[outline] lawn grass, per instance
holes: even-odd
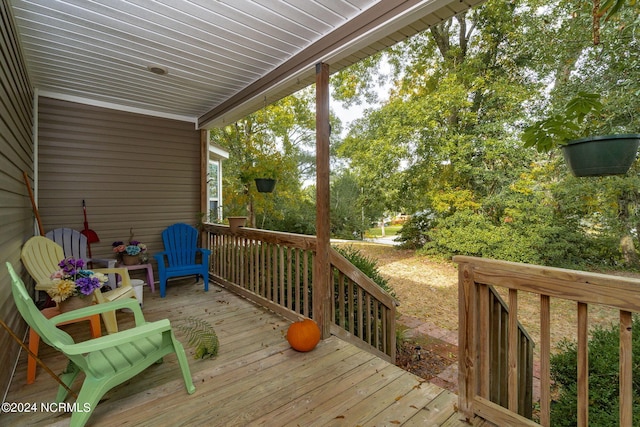
[[[403,225],[392,225],[390,226],[385,226],[384,230],[385,232],[385,236],[395,236],[399,232]],[[382,237],[382,230],[380,227],[376,227],[370,229],[366,231],[365,236],[367,238],[373,238]]]

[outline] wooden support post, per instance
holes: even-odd
[[[322,340],[330,336],[330,326],[332,322],[332,296],[330,278],[330,260],[329,256],[330,246],[330,196],[329,165],[330,161],[329,148],[330,127],[329,120],[329,64],[319,63],[316,67],[316,223],[317,251],[314,264],[313,289],[313,317],[320,327]]]
[[[458,269],[458,298],[459,318],[458,335],[459,339],[458,354],[459,371],[458,373],[459,395],[458,405],[459,411],[469,422],[474,418],[473,401],[477,391],[477,371],[478,350],[476,341],[477,333],[476,329],[477,321],[477,291],[472,266],[466,263],[460,263]]]
[[[208,198],[208,183],[207,179],[209,170],[209,150],[208,131],[203,128],[200,132],[200,210],[202,217],[202,222],[208,222],[208,207],[209,203]],[[200,244],[202,247],[209,248],[209,244],[207,240],[207,234],[200,231]]]

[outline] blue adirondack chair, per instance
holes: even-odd
[[[160,296],[164,298],[166,293],[167,278],[178,277],[192,275],[202,276],[204,283],[204,290],[208,292],[209,266],[210,250],[198,247],[198,233],[197,229],[189,225],[182,223],[176,223],[166,228],[162,233],[162,237],[165,251],[154,254],[158,267],[160,291]]]
[[[151,322],[146,322],[137,301],[131,298],[91,306],[66,313],[47,319],[36,307],[19,276],[15,272],[11,264],[7,261],[6,265],[11,277],[13,298],[19,311],[28,325],[36,331],[43,341],[64,354],[70,360],[67,369],[58,377],[69,388],[81,370],[85,375],[76,403],[78,408],[88,408],[88,411],[74,411],[69,424],[73,427],[83,427],[100,400],[112,388],[127,381],[152,365],[161,361],[164,356],[172,353],[176,354],[187,392],[191,394],[195,391],[187,359],[182,345],[175,337],[168,319]],[[87,341],[75,343],[71,336],[55,326],[78,316],[87,316],[124,308],[133,310],[136,326],[130,329]],[[61,384],[55,400],[58,403],[64,401],[69,391]]]

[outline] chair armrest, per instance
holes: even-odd
[[[99,258],[91,258],[86,261],[88,262],[104,264],[107,268],[114,268],[116,264],[116,260],[112,258],[107,259]]]
[[[34,289],[38,291],[46,291],[52,287],[54,285],[53,281],[49,282],[39,283],[36,284]]]
[[[163,267],[166,266],[166,261],[168,258],[168,254],[165,250],[164,252],[159,252],[154,254],[153,257],[157,261],[158,265]]]
[[[68,345],[61,345],[61,350],[65,353],[73,355],[83,354],[110,348],[123,344],[128,343],[167,331],[171,331],[171,326],[168,319],[164,319],[158,321],[152,322],[126,330],[79,343]]]
[[[57,315],[48,320],[55,325],[68,321],[77,319],[82,317],[86,317],[106,312],[124,308],[130,308],[133,312],[136,326],[145,324],[145,320],[138,302],[135,298],[126,298],[124,299],[93,305]]]
[[[102,268],[94,269],[91,271],[102,273],[106,275],[112,273],[120,275],[122,279],[121,286],[126,287],[131,287],[131,281],[130,277],[129,272],[126,268],[119,267],[117,268]]]

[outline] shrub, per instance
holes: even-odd
[[[589,426],[610,426],[619,424],[619,327],[615,325],[608,329],[600,327],[595,327],[588,345],[589,354]],[[577,343],[564,340],[559,345],[559,353],[551,356],[551,376],[558,390],[558,398],[552,403],[551,412],[551,426],[577,426]],[[640,398],[640,320],[637,316],[633,319],[633,399],[634,403],[633,418],[633,425],[640,425],[640,407],[637,403]]]
[[[351,262],[355,266],[371,279],[390,295],[395,298],[395,293],[389,284],[387,279],[385,279],[380,273],[377,264],[377,260],[368,257],[362,254],[362,252],[352,246],[347,246],[345,247],[334,247],[337,251]]]
[[[401,243],[401,247],[407,249],[418,249],[423,247],[428,241],[428,232],[433,226],[435,219],[435,215],[430,211],[424,211],[413,214],[409,219],[405,221],[395,240]]]

